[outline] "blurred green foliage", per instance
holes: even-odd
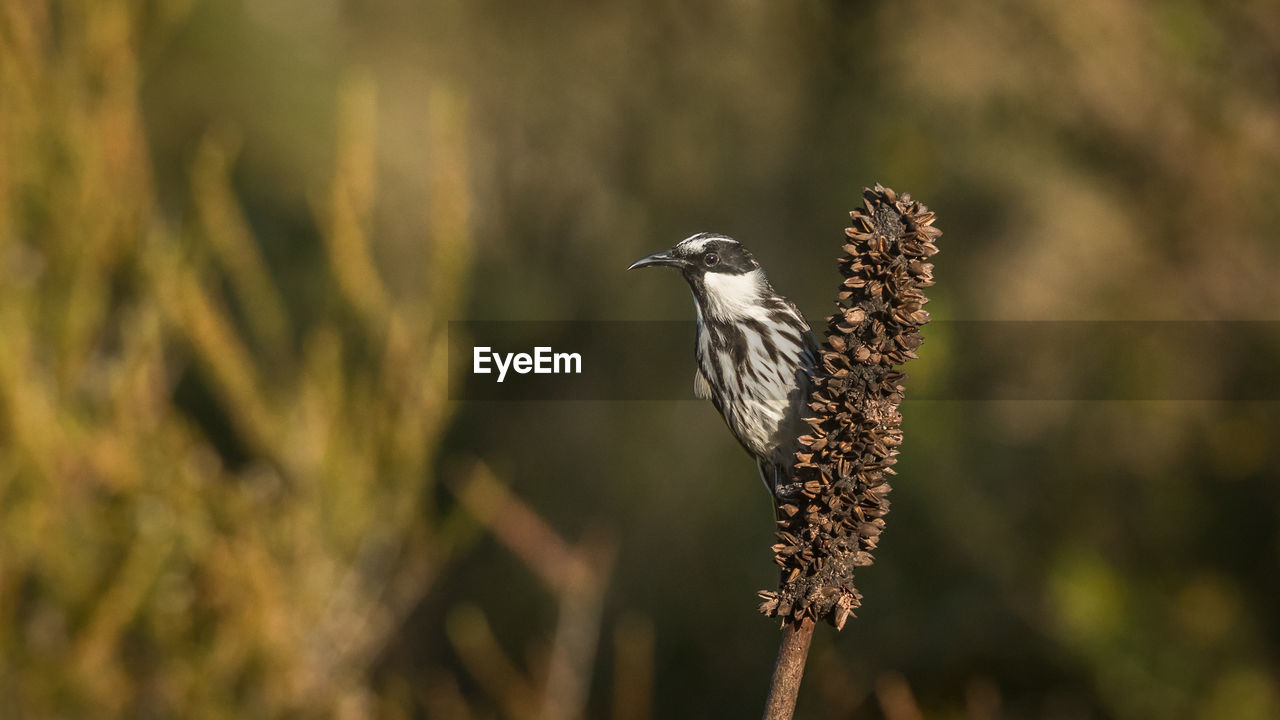
[[[1274,319],[1280,249],[1280,6],[1262,0],[907,2],[574,2],[262,0],[19,0],[0,7],[0,717],[53,717],[730,717],[759,712],[777,631],[754,613],[754,590],[773,585],[768,508],[750,466],[708,405],[687,403],[460,404],[448,402],[446,325],[454,319],[687,319],[688,299],[678,280],[622,275],[629,260],[699,230],[727,231],[748,244],[814,323],[829,308],[843,212],[875,180],[912,193],[938,211],[942,238],[932,312],[947,319]],[[800,717],[1272,718],[1280,715],[1280,450],[1280,414],[1270,403],[910,403],[899,480],[877,564],[861,574],[864,608],[843,634],[818,632],[799,706]],[[980,362],[929,328],[914,377],[936,387]],[[1202,371],[1209,387],[1235,376],[1230,359]],[[1144,358],[1152,374],[1174,359]],[[1118,351],[1117,375],[1135,366]]]

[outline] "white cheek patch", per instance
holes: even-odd
[[[764,273],[759,269],[743,274],[733,274],[713,272],[706,273],[703,277],[707,306],[705,310],[709,316],[720,319],[729,319],[749,317],[757,314],[762,290],[765,285]]]

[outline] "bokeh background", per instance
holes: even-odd
[[[685,320],[691,304],[678,277],[621,273],[632,259],[701,229],[728,232],[753,247],[776,283],[816,322],[830,307],[841,228],[862,187],[879,181],[928,202],[944,230],[931,311],[945,320],[1275,320],[1280,294],[1280,5],[1266,0],[989,0],[969,2],[497,2],[490,0],[11,0],[0,5],[0,716],[7,718],[548,718],[749,717],[759,713],[776,650],[777,626],[756,614],[754,591],[774,584],[768,505],[751,466],[709,405],[691,402],[473,404],[448,401],[448,320]],[[819,628],[799,706],[800,718],[1280,718],[1280,413],[1275,402],[907,401],[901,475],[876,565],[860,574],[866,604],[842,634]],[[938,388],[981,362],[942,327],[930,331],[909,383]],[[1237,374],[1233,357],[1201,368],[1207,386]],[[1027,371],[1071,382],[1071,356]]]

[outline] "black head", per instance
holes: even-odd
[[[714,233],[699,233],[684,240],[669,249],[653,253],[636,261],[628,269],[656,266],[667,266],[679,268],[692,283],[710,273],[722,273],[732,275],[741,275],[760,269],[759,264],[748,250],[737,241],[727,236]]]

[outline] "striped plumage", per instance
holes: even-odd
[[[808,324],[793,303],[773,290],[758,262],[742,244],[724,235],[702,233],[687,238],[670,249],[641,258],[631,268],[657,265],[678,266],[692,289],[697,319],[695,394],[710,399],[742,446],[756,459],[763,480],[770,491],[783,479],[792,460],[804,403],[808,396],[808,379],[816,362],[817,348]]]

